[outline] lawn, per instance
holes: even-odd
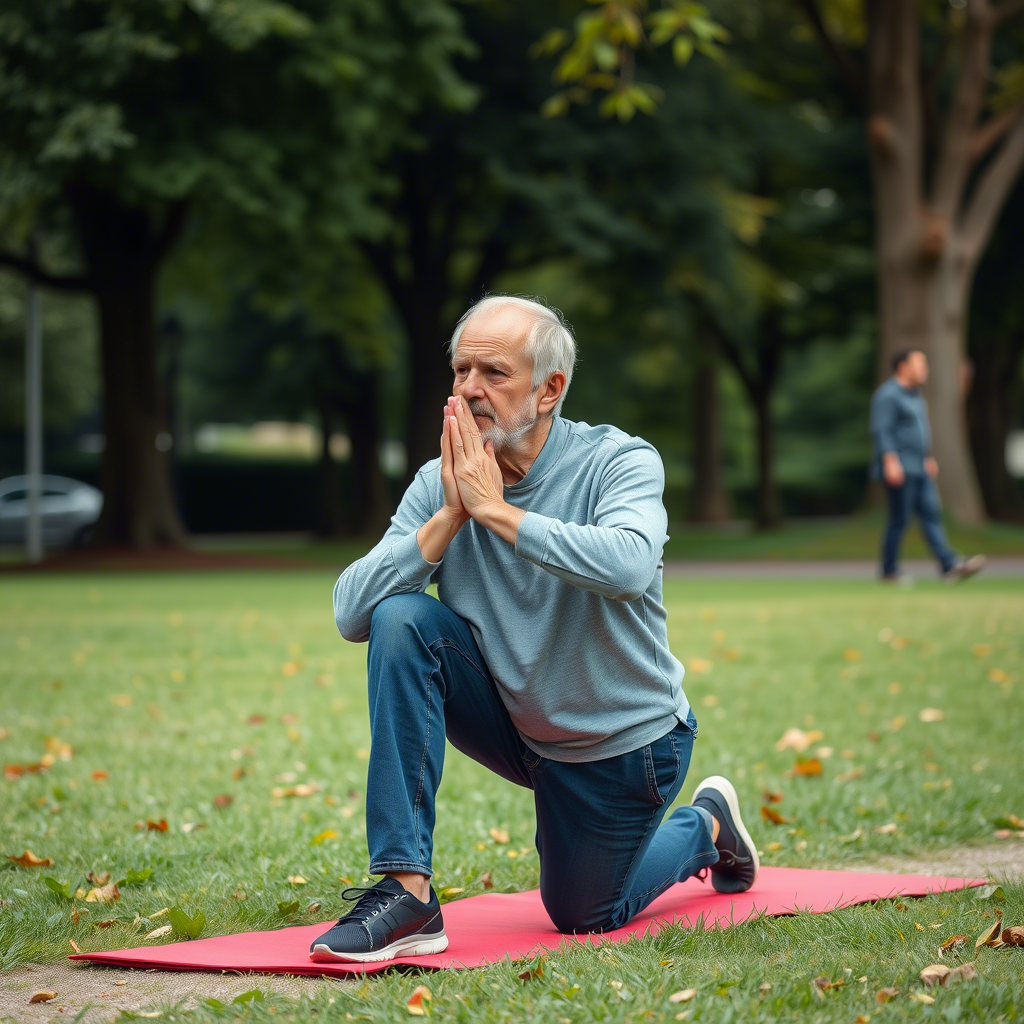
[[[84,950],[133,945],[168,919],[152,916],[170,905],[206,918],[204,935],[309,922],[340,913],[340,890],[363,879],[366,857],[362,818],[368,736],[363,648],[340,640],[330,613],[330,572],[4,578],[0,583],[0,759],[9,767],[0,786],[1,852],[53,858],[52,868],[0,867],[0,968],[51,961],[68,954],[72,938]],[[689,667],[685,685],[700,721],[690,781],[719,771],[734,778],[765,864],[823,866],[993,840],[999,818],[1024,812],[1019,750],[1024,724],[1024,581],[979,579],[959,588],[925,583],[909,591],[858,583],[668,581],[672,647]],[[787,1016],[849,1024],[861,1014],[882,1021],[918,1018],[1017,1020],[1024,1014],[1024,949],[974,949],[974,940],[1000,907],[1008,924],[1024,924],[1024,884],[1017,880],[998,903],[970,892],[852,909],[829,915],[766,919],[717,933],[677,931],[599,951],[575,949],[551,955],[542,977],[523,983],[512,963],[459,974],[394,973],[362,983],[324,986],[301,1004],[273,996],[243,1005],[192,1010],[190,1020],[227,1020],[408,1019],[404,1003],[422,980],[433,990],[432,1015],[460,1020],[626,1021],[635,1019],[772,1020]],[[486,872],[499,892],[537,885],[530,794],[497,780],[453,751],[439,797],[435,886],[479,893]],[[917,971],[936,960],[939,942],[958,933],[971,937],[963,959],[976,960],[980,978],[952,989],[932,989],[934,1006],[907,997],[922,990]],[[88,872],[129,880],[116,903],[71,901],[47,887],[44,878],[89,890]],[[800,757],[820,761],[819,775],[794,775],[798,754],[775,744],[791,728],[822,733]],[[788,822],[772,826],[758,814],[765,790],[783,795],[772,807]],[[668,994],[693,986],[698,995],[686,1004],[669,1003]],[[815,995],[812,982],[819,975],[844,984]],[[902,993],[883,1007],[874,994],[889,985]],[[48,756],[49,770],[18,772]],[[507,830],[510,842],[496,843],[490,829]]]

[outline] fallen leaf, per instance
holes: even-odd
[[[959,948],[966,943],[968,936],[963,934],[959,934],[947,938],[941,945],[939,949],[940,956]]]
[[[762,797],[765,803],[770,804],[782,802],[783,798],[782,794],[767,790],[763,792]]]
[[[870,1015],[864,1014],[859,1014],[854,1020],[854,1024],[869,1024],[870,1020]]]
[[[798,759],[794,767],[790,770],[790,774],[796,776],[813,777],[822,775],[823,771],[822,762],[818,757],[807,759]]]
[[[775,743],[775,749],[780,752],[788,749],[792,749],[799,753],[806,751],[811,745],[824,739],[824,734],[818,730],[807,731],[794,727],[786,730],[782,737]]]
[[[1009,679],[1009,674],[1003,669],[994,667],[989,670],[988,675],[989,681],[996,683],[1006,683]]]
[[[54,862],[51,858],[40,858],[27,848],[21,856],[8,855],[7,859],[21,867],[45,867],[52,866]]]
[[[782,848],[782,842],[774,841],[767,844],[766,845],[765,849],[770,852],[776,852]]]
[[[214,807],[223,808],[230,806],[233,802],[234,798],[231,794],[226,794],[222,793],[217,795],[212,802]]]
[[[875,833],[882,834],[895,834],[898,830],[897,823],[891,822],[878,827],[873,830]]]
[[[107,779],[109,774],[106,770],[98,769],[92,772],[91,777],[94,781],[102,781]]]
[[[976,980],[978,976],[976,966],[974,962],[968,962],[951,969],[941,983],[945,986],[971,980]]]
[[[463,887],[453,887],[449,886],[442,889],[437,895],[442,898],[449,898],[455,895],[457,895],[465,891]]]
[[[859,650],[851,648],[846,648],[843,653],[844,659],[851,662],[855,662],[861,660],[861,654]]]
[[[100,887],[107,885],[110,879],[110,871],[98,873],[91,872],[87,873],[86,878],[92,885]]]
[[[894,987],[886,987],[876,991],[876,1002],[880,1004],[884,1004],[892,1000],[899,994],[899,990]]]
[[[144,940],[150,940],[162,937],[171,933],[172,931],[172,926],[168,924],[153,930],[144,936]]]
[[[979,935],[975,943],[975,950],[983,946],[997,946],[1002,944],[1001,935],[1002,927],[1001,912],[996,910],[996,920],[991,927],[988,928]]]
[[[304,885],[308,884],[307,880],[300,874],[287,876],[287,881],[293,885]]]
[[[69,943],[76,954],[80,954],[82,952],[80,947],[78,943],[73,939],[69,939]]]
[[[406,1004],[407,1012],[412,1015],[423,1016],[428,1013],[428,1007],[423,1004],[428,1004],[432,998],[431,990],[426,985],[419,985],[414,991]]]
[[[485,889],[489,889],[493,888],[492,872],[488,871],[480,877],[477,881]]]
[[[312,838],[311,845],[318,845],[326,841],[340,838],[340,832],[334,829],[327,829],[322,831]]]
[[[206,923],[205,915],[201,912],[197,912],[195,916],[190,916],[177,906],[173,906],[167,909],[170,924],[175,935],[188,939],[196,939],[202,932]]]
[[[147,831],[153,831],[166,832],[169,828],[166,818],[162,818],[157,821],[148,818],[145,825]]]
[[[944,984],[945,977],[950,973],[950,969],[947,965],[941,964],[934,964],[923,968],[920,972],[920,977],[924,984],[929,987]]]
[[[932,1004],[936,1001],[934,997],[922,992],[917,993],[911,993],[909,997],[912,1001],[924,1004]]]
[[[99,887],[95,887],[89,890],[85,897],[85,902],[112,902],[120,898],[120,892],[116,883],[112,883]]]
[[[257,725],[265,723],[266,719],[264,715],[260,714],[251,714],[247,720],[247,724],[253,725]]]
[[[843,986],[846,980],[842,978],[832,981],[823,976],[818,976],[812,983],[814,987],[822,991],[826,991]]]
[[[544,977],[545,964],[547,959],[546,955],[541,955],[527,968],[518,973],[517,977],[524,982]]]
[[[699,658],[691,658],[687,664],[687,669],[694,674],[705,674],[711,672],[713,667],[712,663],[707,660]]]
[[[920,721],[927,723],[937,722],[944,720],[945,716],[944,712],[940,709],[927,707],[920,710],[918,716]]]
[[[65,900],[69,901],[73,900],[74,896],[70,889],[70,883],[61,883],[53,877],[48,876],[43,879],[45,885],[58,896]]]
[[[1024,946],[1024,927],[1020,926],[1012,926],[1003,930],[1001,937],[1003,943],[1007,945],[1016,946]]]
[[[787,819],[776,811],[771,807],[764,804],[761,808],[761,814],[763,819],[776,825],[780,825],[789,824],[791,819]]]
[[[698,990],[695,988],[688,988],[690,989],[680,990],[673,993],[668,996],[669,1003],[681,1003],[691,1001],[696,995]]]
[[[489,830],[489,834],[496,844],[508,844],[510,840],[509,833],[505,830],[491,827]]]
[[[1005,895],[1001,886],[997,884],[988,884],[977,888],[975,895],[975,899],[984,900],[1003,900]]]
[[[275,798],[304,797],[308,797],[317,793],[320,789],[319,785],[312,783],[301,783],[296,785],[281,787],[274,787],[270,794]]]
[[[41,990],[34,993],[29,1000],[29,1004],[44,1003],[52,1000],[56,998],[58,994],[56,991]]]

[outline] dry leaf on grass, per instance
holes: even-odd
[[[412,1015],[423,1016],[427,1014],[428,1010],[424,1003],[429,1004],[432,998],[432,994],[429,988],[424,985],[416,986],[416,988],[406,1004],[407,1012]]]
[[[508,844],[510,841],[510,834],[505,830],[491,827],[489,830],[489,834],[496,844]]]
[[[878,827],[873,830],[875,833],[882,834],[893,834],[898,831],[898,827],[896,823],[888,823]]]
[[[223,808],[230,806],[233,802],[234,797],[229,794],[222,793],[217,795],[212,802],[214,807]]]
[[[671,1003],[678,1003],[687,1002],[693,999],[696,995],[698,990],[695,988],[688,988],[690,989],[680,990],[669,995],[668,1000]]]
[[[805,731],[794,727],[786,730],[782,737],[775,743],[775,749],[780,752],[788,749],[792,749],[799,753],[806,751],[811,745],[824,739],[824,734],[818,730]]]
[[[920,721],[927,723],[938,722],[944,720],[945,716],[944,712],[940,709],[927,707],[920,710],[918,716]]]
[[[921,969],[920,976],[926,987],[938,986],[947,986],[965,981],[974,980],[978,977],[975,962],[967,962],[951,969],[943,964],[934,964]]]
[[[545,963],[548,958],[544,955],[540,955],[529,967],[518,973],[517,977],[524,982],[544,977],[544,973]]]
[[[287,881],[293,885],[304,885],[308,884],[307,880],[300,874],[292,875],[287,877]]]
[[[493,885],[492,872],[488,871],[477,879],[477,883],[481,884],[484,889],[492,889]]]
[[[985,946],[997,946],[1003,944],[1000,936],[1002,929],[1001,911],[997,909],[995,922],[988,928],[979,935],[975,943],[975,949]]]
[[[116,883],[110,883],[110,884],[90,889],[85,897],[85,902],[112,902],[120,898],[120,892]]]
[[[766,790],[762,794],[762,796],[764,803],[769,804],[780,803],[783,799],[783,794],[767,790]]]
[[[782,825],[789,824],[791,819],[786,818],[780,814],[771,807],[764,804],[761,808],[761,814],[763,819],[776,825]]]
[[[966,942],[969,936],[961,934],[948,937],[941,945],[939,949],[939,954],[941,958],[945,953],[961,948]]]
[[[950,973],[950,969],[947,965],[941,964],[934,964],[923,968],[920,972],[920,977],[924,984],[929,987],[942,984],[947,975]]]
[[[886,987],[876,991],[876,1003],[883,1004],[889,1002],[899,994],[899,990],[894,987]]]
[[[1001,937],[1003,944],[1014,946],[1024,947],[1024,926],[1012,926],[1003,930]]]
[[[170,924],[157,928],[145,935],[144,940],[150,940],[159,938],[169,934],[173,931],[172,926]]]
[[[318,845],[329,840],[332,840],[340,838],[340,832],[335,829],[326,829],[314,836],[311,841],[311,845]]]
[[[54,862],[51,858],[40,858],[27,848],[21,856],[8,855],[7,859],[21,867],[45,867],[52,866]]]
[[[69,939],[69,943],[76,954],[80,954],[82,952],[80,947],[78,943],[73,939]]]
[[[822,762],[818,757],[806,759],[799,759],[788,774],[793,776],[814,777],[822,775],[823,771]]]
[[[42,1003],[49,1002],[56,998],[58,994],[56,991],[41,990],[34,993],[29,1000],[29,1004]]]
[[[302,797],[309,797],[319,792],[320,787],[314,783],[301,783],[299,784],[290,786],[274,787],[271,791],[272,797],[277,798]]]
[[[913,1001],[923,1004],[933,1004],[936,999],[932,996],[922,992],[910,993],[909,998]]]
[[[89,882],[94,886],[102,887],[108,884],[110,880],[110,871],[97,873],[93,872],[87,873],[86,877]]]

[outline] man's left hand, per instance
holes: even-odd
[[[930,456],[924,460],[924,467],[927,474],[932,478],[936,478],[939,471],[937,460],[934,457]]]
[[[482,442],[479,429],[466,403],[459,397],[455,403],[454,415],[450,421],[451,434],[454,453],[454,469],[460,497],[467,512],[475,518],[488,509],[504,504],[502,476],[490,441]]]

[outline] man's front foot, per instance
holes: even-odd
[[[716,891],[724,893],[737,893],[751,889],[759,869],[759,861],[756,847],[745,827],[740,814],[737,794],[731,783],[722,776],[711,776],[699,784],[691,801],[691,805],[706,810],[719,822],[719,833],[714,843],[721,859],[711,867],[712,883]]]
[[[959,556],[950,568],[942,572],[942,578],[949,582],[960,582],[980,572],[984,567],[987,561],[986,556],[978,554],[964,558]]]
[[[310,949],[310,959],[317,962],[378,962],[401,956],[415,956],[443,952],[448,946],[439,901],[431,888],[428,903],[423,903],[410,893],[395,879],[387,877],[369,888],[353,887],[342,892],[342,899],[357,899],[355,906],[328,931],[313,942]]]

